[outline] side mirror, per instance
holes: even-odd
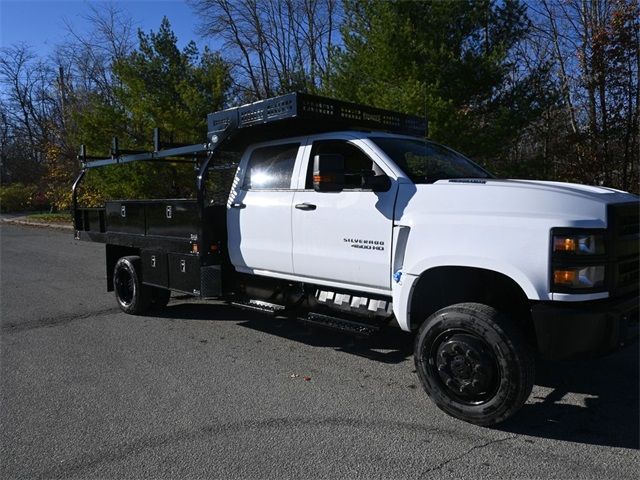
[[[335,154],[323,154],[314,156],[313,183],[314,190],[318,192],[341,192],[344,186],[344,156]]]
[[[391,181],[389,177],[385,175],[376,175],[374,176],[363,176],[362,181],[362,188],[366,190],[370,190],[374,192],[385,192],[389,190],[391,186]]]

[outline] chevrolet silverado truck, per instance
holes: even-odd
[[[392,324],[415,335],[415,369],[425,390],[438,407],[450,415],[478,425],[491,425],[504,421],[520,409],[530,395],[534,381],[536,357],[560,359],[608,353],[623,344],[638,318],[639,197],[609,188],[555,182],[499,179],[461,154],[426,138],[426,119],[321,97],[294,93],[208,114],[208,140],[196,145],[164,144],[156,130],[153,152],[125,151],[113,140],[110,157],[89,157],[81,147],[81,171],[73,187],[75,238],[106,243],[106,282],[124,313],[139,315],[167,305],[172,290],[366,336]],[[77,206],[83,176],[93,168],[135,161],[193,162],[195,166],[194,199],[108,200],[101,209]],[[228,172],[228,184],[211,183],[210,173]],[[223,188],[224,197],[215,199],[210,190]]]

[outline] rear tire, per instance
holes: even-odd
[[[119,259],[114,268],[113,281],[115,294],[118,304],[122,311],[129,314],[138,315],[144,314],[150,307],[152,300],[152,294],[151,287],[142,284],[141,277],[141,266],[140,257],[136,256],[127,256]]]
[[[454,417],[473,424],[485,426],[497,424],[509,418],[521,408],[531,393],[535,374],[535,362],[521,331],[509,317],[486,305],[474,303],[461,303],[440,310],[429,317],[421,327],[416,338],[414,354],[417,373],[428,395],[440,409]]]

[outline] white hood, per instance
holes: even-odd
[[[395,219],[401,223],[417,215],[459,215],[485,216],[484,221],[490,221],[489,217],[547,218],[558,226],[569,226],[599,228],[606,227],[606,205],[613,203],[638,201],[638,196],[610,188],[589,186],[568,183],[524,180],[464,179],[456,180],[439,180],[433,184],[409,185],[405,184],[401,185]]]

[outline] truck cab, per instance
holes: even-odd
[[[106,205],[106,218],[98,218],[99,232],[92,232],[87,213],[76,214],[77,236],[107,242],[107,276],[122,308],[128,313],[141,313],[152,304],[166,304],[169,290],[184,291],[207,298],[222,298],[236,305],[359,334],[371,334],[392,324],[415,335],[415,368],[428,395],[444,411],[460,419],[481,425],[492,425],[511,417],[527,399],[533,386],[536,356],[557,360],[608,353],[626,342],[638,316],[639,207],[638,196],[608,188],[553,182],[499,179],[461,154],[415,133],[385,128],[299,128],[304,107],[296,111],[290,131],[261,129],[262,135],[245,135],[225,205],[212,205],[200,194],[197,202],[161,200],[142,206],[141,229],[118,231],[128,207],[125,200]],[[182,210],[191,212],[180,243],[171,227],[159,228],[148,212],[159,211],[164,225]],[[216,121],[230,117],[227,111],[209,116],[211,143],[221,141]],[[256,111],[269,111],[265,103],[244,110],[254,120]],[[366,111],[360,119],[382,118],[385,113]],[[208,172],[207,162],[200,163],[199,185]],[[355,107],[348,106],[350,119]]]

